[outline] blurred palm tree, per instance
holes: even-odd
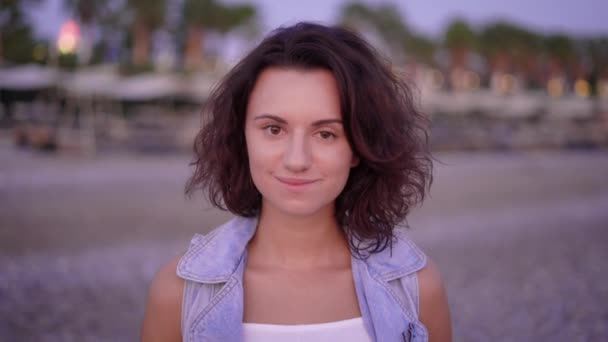
[[[166,0],[127,0],[126,4],[126,8],[132,15],[131,27],[132,39],[132,48],[131,61],[132,65],[138,67],[147,65],[149,61],[151,38],[153,32],[164,23],[166,8]]]
[[[585,47],[590,60],[591,68],[599,77],[604,77],[608,78],[608,37],[597,37],[595,38],[589,39]]]
[[[397,9],[394,4],[383,4],[373,7],[360,2],[353,1],[345,4],[342,8],[341,12],[341,16],[339,20],[340,24],[356,31],[361,31],[372,30],[382,41],[388,48],[390,53],[395,60],[403,57],[403,42],[408,34],[408,30],[401,18]]]
[[[517,38],[518,28],[509,23],[503,22],[496,22],[483,27],[479,35],[479,47],[482,53],[489,61],[490,67],[493,72],[507,72],[512,68],[513,50],[517,44]]]
[[[200,66],[203,58],[203,42],[206,31],[216,31],[222,33],[226,33],[238,27],[249,25],[250,31],[257,31],[255,24],[257,10],[254,6],[249,4],[225,5],[215,0],[185,0],[183,7],[183,18],[187,28],[184,57],[184,66],[188,69],[195,69]]]
[[[434,41],[420,34],[413,34],[407,38],[405,43],[406,49],[414,59],[416,62],[420,62],[432,65],[436,64],[434,58],[436,49],[436,45]]]
[[[466,60],[469,52],[477,47],[477,35],[471,26],[463,19],[455,19],[447,26],[444,36],[444,45],[450,50],[451,60],[451,69],[464,69],[466,66]]]
[[[89,25],[93,23],[98,19],[99,19],[100,15],[105,9],[107,5],[107,1],[85,0],[65,0],[65,5],[68,9],[72,10],[81,22],[86,25]]]
[[[340,24],[355,30],[368,29],[374,30],[386,44],[390,47],[391,53],[395,59],[406,58],[410,58],[415,62],[421,62],[432,64],[435,49],[435,45],[433,41],[413,31],[407,24],[401,16],[398,9],[395,4],[381,4],[373,7],[360,2],[353,1],[345,4],[342,8],[339,20]]]
[[[560,74],[566,71],[576,57],[576,50],[573,41],[568,36],[561,34],[555,34],[544,37],[543,42],[543,47],[546,54],[549,59],[550,65],[550,74]]]
[[[508,22],[502,21],[498,21],[489,24],[482,28],[479,35],[479,49],[489,62],[490,68],[492,73],[499,72],[513,72],[518,73],[527,82],[537,79],[538,64],[536,62],[541,50],[540,37],[536,34],[524,28]]]
[[[588,78],[591,88],[591,95],[595,96],[596,99],[595,104],[595,113],[599,113],[601,110],[600,101],[600,97],[606,97],[606,88],[602,89],[608,80],[608,36],[601,36],[588,39],[585,43],[584,47],[589,60],[590,67],[589,69]]]
[[[375,30],[386,43],[395,44],[402,42],[405,37],[409,35],[409,30],[402,20],[397,8],[394,4],[381,4],[375,7],[371,7],[359,2],[351,2],[344,5],[341,12],[341,23],[346,26],[357,29],[363,25],[367,25]]]

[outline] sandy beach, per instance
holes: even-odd
[[[454,341],[599,341],[608,339],[608,157],[608,151],[534,151],[528,152],[438,154],[431,196],[421,208],[415,209],[409,221],[412,236],[440,267],[446,284],[453,323]],[[148,282],[162,262],[183,251],[193,233],[203,233],[229,218],[228,214],[212,209],[201,196],[188,199],[183,194],[184,184],[190,173],[189,156],[104,155],[86,158],[68,155],[55,155],[15,149],[7,143],[0,145],[0,339],[4,341],[132,341],[137,339]]]

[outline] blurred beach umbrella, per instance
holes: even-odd
[[[255,22],[257,10],[253,5],[247,4],[243,4],[227,5],[215,0],[185,0],[183,6],[183,18],[187,27],[187,36],[185,44],[184,61],[184,66],[188,69],[195,69],[200,66],[203,58],[203,41],[206,32],[211,31],[226,33],[238,27],[249,25],[251,29],[255,26]]]
[[[77,99],[105,98],[114,95],[116,86],[120,80],[114,66],[103,66],[101,67],[92,67],[83,69],[64,75],[58,85],[69,97]]]
[[[0,69],[0,89],[16,91],[33,91],[49,89],[55,86],[58,80],[58,75],[57,71],[51,68],[33,64],[26,65],[22,65],[11,68]]]
[[[15,113],[14,108],[15,103],[22,102],[32,102],[56,86],[58,79],[58,75],[57,71],[51,68],[29,63],[28,65],[20,65],[9,68],[4,68],[0,69],[0,106],[4,106],[4,117],[0,117],[0,119],[5,120],[12,121],[18,113]]]
[[[173,74],[144,73],[114,80],[111,83],[112,89],[107,89],[107,93],[112,99],[124,102],[129,102],[142,103],[162,100],[171,99],[183,93],[184,83],[177,75]]]

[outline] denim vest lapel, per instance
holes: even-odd
[[[221,285],[221,289],[214,295],[212,300],[199,312],[188,328],[190,342],[199,341],[238,341],[242,340],[243,292],[242,280],[247,257],[246,246],[256,230],[257,218],[236,217],[205,236],[195,237],[191,246],[179,262],[177,269],[177,274],[184,279],[203,284],[212,284]]]
[[[219,293],[214,297],[212,301],[193,323],[191,329],[191,341],[214,341],[229,342],[242,340],[243,291],[242,281],[245,264],[246,256],[244,255],[236,271],[223,286]]]

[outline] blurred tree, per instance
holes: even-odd
[[[515,62],[521,75],[523,75],[524,81],[527,86],[533,88],[537,88],[541,87],[544,80],[544,74],[539,61],[542,51],[542,39],[541,35],[535,32],[523,28],[518,32],[517,49],[514,50]]]
[[[342,8],[339,21],[341,25],[348,27],[355,30],[373,29],[389,48],[393,58],[400,59],[406,52],[407,43],[413,42],[412,38],[412,34],[407,26],[402,19],[397,8],[394,4],[382,4],[372,7],[360,2],[353,1],[345,4]]]
[[[597,37],[588,40],[585,47],[588,56],[591,64],[591,69],[600,77],[604,77],[608,78],[608,37]]]
[[[601,95],[599,87],[601,83],[608,79],[608,37],[604,36],[605,37],[596,37],[585,39],[582,43],[585,54],[589,64],[588,73],[586,78],[588,79],[590,86],[590,94],[596,97],[596,113],[600,112],[601,108],[598,95]]]
[[[543,42],[543,47],[547,56],[548,56],[550,63],[550,74],[561,74],[571,65],[576,55],[575,47],[572,40],[568,36],[561,34],[555,34],[544,37]]]
[[[538,66],[536,62],[541,49],[540,38],[538,35],[524,28],[508,22],[502,21],[497,21],[489,24],[482,28],[479,35],[479,49],[489,62],[491,70],[491,72],[516,72],[522,77],[526,83],[532,82],[537,84],[538,72]]]
[[[255,32],[256,8],[250,4],[225,5],[215,0],[185,0],[183,7],[183,15],[184,21],[187,26],[187,35],[185,44],[184,61],[184,67],[188,69],[195,69],[199,67],[203,58],[203,41],[205,32],[210,31],[217,31],[221,33],[225,33],[244,25],[249,25]]]
[[[92,32],[94,28],[98,23],[105,10],[107,3],[106,1],[84,0],[65,0],[64,4],[75,16],[80,24],[80,41],[79,45],[82,47],[83,43],[86,47],[91,47],[95,44]],[[87,64],[91,54],[91,48],[87,49],[79,48],[80,52],[84,52],[84,56],[80,56],[82,63]]]
[[[345,4],[342,8],[339,20],[340,24],[355,30],[359,30],[367,28],[372,28],[391,49],[392,57],[398,59],[402,57],[409,58],[414,62],[421,62],[429,64],[433,64],[433,58],[435,50],[435,45],[433,41],[418,33],[411,29],[400,15],[397,7],[393,4],[382,4],[375,7],[371,7],[360,2],[353,1]]]
[[[81,28],[81,39],[84,43],[86,47],[84,53],[85,56],[80,56],[82,60],[85,64],[90,61],[94,63],[104,61],[105,50],[110,46],[108,40],[111,38],[115,39],[118,32],[123,31],[126,27],[124,20],[123,12],[125,4],[120,0],[101,1],[95,0],[64,0],[64,5],[79,21]],[[101,34],[96,38],[94,33],[96,30]]]
[[[100,16],[104,11],[108,3],[104,1],[90,0],[65,0],[65,6],[69,9],[73,11],[78,18],[81,23],[86,25],[91,24],[98,20]]]
[[[513,50],[517,44],[516,39],[517,41],[518,28],[509,23],[503,22],[495,22],[483,27],[479,35],[479,47],[483,55],[489,60],[492,71],[497,72],[507,72],[512,66]]]
[[[404,43],[406,47],[406,49],[416,62],[420,62],[425,63],[431,65],[435,65],[434,57],[436,49],[435,43],[430,39],[420,34],[412,33],[410,37],[408,37]]]
[[[455,19],[447,26],[444,36],[444,45],[450,50],[451,58],[451,66],[453,69],[458,68],[465,68],[466,64],[466,59],[470,50],[475,49],[477,45],[477,37],[475,32],[465,20],[461,19]]]
[[[39,4],[42,0],[0,0],[0,64],[6,61],[18,64],[35,62],[35,53],[36,44],[31,27],[24,14],[23,8],[27,6],[33,6]]]
[[[151,33],[164,23],[166,6],[165,0],[127,0],[126,4],[126,8],[132,16],[131,24],[132,42],[131,62],[134,67],[146,66],[149,62],[151,39]]]

